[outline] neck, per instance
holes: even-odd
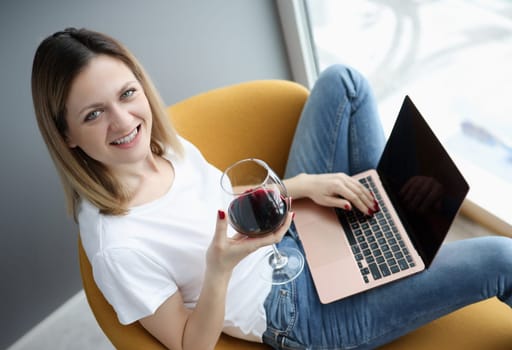
[[[167,160],[151,153],[145,161],[135,165],[132,164],[123,169],[121,167],[115,170],[115,175],[130,192],[132,194],[129,202],[129,206],[135,206],[143,204],[159,198],[167,192],[172,184],[174,176],[173,168]]]
[[[122,184],[132,191],[134,191],[143,183],[145,179],[149,178],[161,171],[161,165],[159,159],[160,157],[153,154],[154,153],[150,153],[143,161],[136,164],[122,165],[117,166],[116,168],[112,170],[115,175],[119,180]]]

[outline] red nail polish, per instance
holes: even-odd
[[[349,204],[345,204],[344,209],[346,210],[350,210],[350,205]]]
[[[221,220],[225,219],[225,212],[222,210],[218,210],[218,216]]]
[[[374,212],[372,209],[368,209],[368,215],[371,216],[375,213]]]

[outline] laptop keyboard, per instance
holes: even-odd
[[[380,211],[376,213],[371,217],[364,214],[357,209],[349,211],[336,209],[336,213],[343,227],[362,276],[365,283],[369,283],[371,279],[377,280],[416,266],[402,238],[371,177],[366,177],[358,180],[373,193],[380,207]]]

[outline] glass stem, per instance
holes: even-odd
[[[282,255],[275,244],[272,244],[272,248],[273,250],[274,256],[272,264],[273,264],[273,268],[278,269],[280,269],[287,265],[287,257]]]

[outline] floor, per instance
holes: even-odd
[[[41,350],[111,350],[115,349],[102,332],[95,320],[86,301],[84,292],[82,290],[69,300],[47,318],[14,344],[6,350],[32,350],[36,349]]]
[[[71,349],[76,350],[112,350],[114,348],[99,328],[87,304],[83,290],[72,298],[31,331],[24,337],[6,350],[67,350]],[[483,227],[462,216],[459,216],[452,227],[446,241],[452,241],[460,239],[492,234],[490,231]]]

